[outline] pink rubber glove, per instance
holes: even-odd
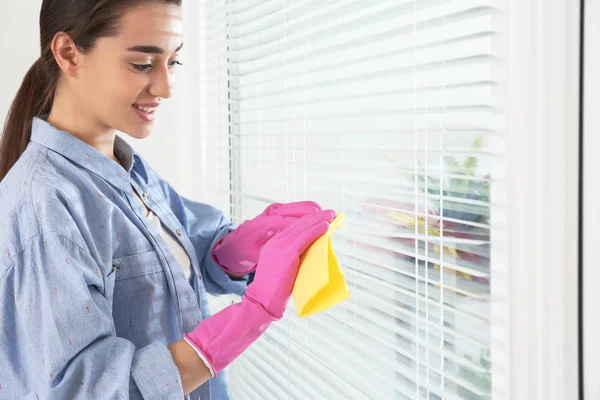
[[[282,230],[298,219],[321,210],[320,206],[316,203],[311,201],[302,201],[283,204],[277,203],[270,205],[258,216],[241,224],[237,229],[221,239],[212,249],[212,255],[217,264],[230,275],[243,276],[255,270],[261,249],[273,235]]]
[[[298,270],[300,256],[310,244],[328,231],[330,222],[334,219],[335,213],[330,210],[314,213],[297,220],[270,240],[261,251],[254,281],[248,288],[240,303],[229,306],[213,316],[203,321],[190,333],[184,335],[184,339],[198,351],[211,371],[211,375],[215,377],[265,332],[272,322],[282,318],[292,291]]]

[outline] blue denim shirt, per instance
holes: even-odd
[[[210,255],[212,246],[235,227],[214,207],[182,198],[120,136],[115,139],[115,154],[125,168],[71,134],[59,130],[40,118],[34,118],[29,146],[0,184],[0,399],[184,399],[178,370],[167,347],[210,316],[206,294],[245,293],[247,280],[233,281],[217,266]],[[192,274],[190,283],[156,228],[145,218],[145,211],[134,196],[133,187],[169,231],[177,238],[192,260]],[[220,374],[190,394],[189,399],[229,400],[224,374]]]

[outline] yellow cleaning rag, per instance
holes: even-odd
[[[340,303],[349,298],[350,294],[332,246],[332,233],[337,228],[344,217],[344,213],[339,213],[330,225],[328,232],[312,243],[302,255],[299,270],[292,293],[298,317],[306,317],[326,310]]]

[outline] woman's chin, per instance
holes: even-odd
[[[150,123],[139,120],[132,120],[134,121],[129,120],[124,123],[122,129],[116,128],[120,131],[135,139],[142,139],[146,138],[151,135],[151,134],[154,129],[154,122]]]
[[[139,129],[134,129],[127,131],[123,132],[125,133],[129,136],[135,139],[142,139],[146,138],[150,136],[152,132],[151,128],[140,129],[138,128]]]

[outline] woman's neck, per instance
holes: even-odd
[[[64,94],[62,96],[57,94],[57,96],[54,100],[52,109],[46,121],[52,124],[56,128],[67,132],[93,147],[113,160],[120,164],[119,160],[114,156],[114,143],[116,135],[116,130],[107,127],[96,121],[92,114],[88,112],[85,107],[80,104],[73,104],[73,98]]]

